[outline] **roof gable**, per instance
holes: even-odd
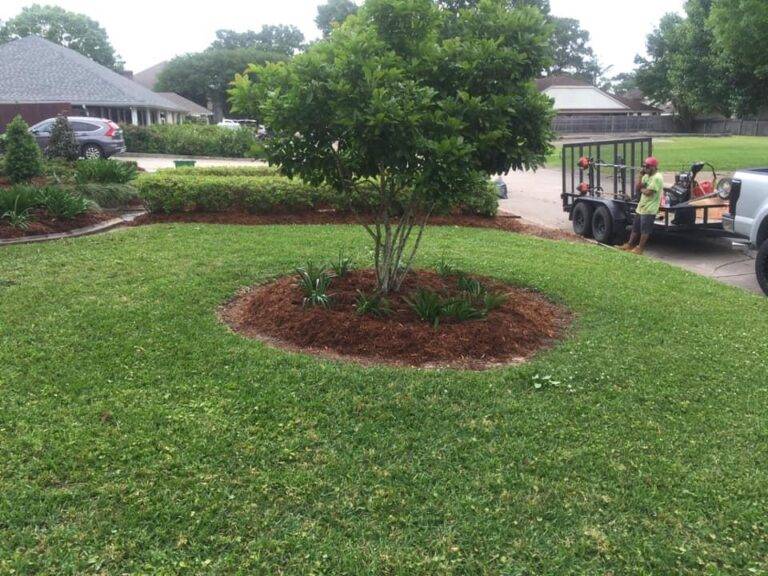
[[[75,51],[36,36],[29,36],[0,45],[0,103],[26,103],[65,102],[77,105],[150,107],[173,111],[184,111],[179,106],[133,81],[99,64]]]
[[[554,99],[554,106],[555,110],[584,111],[596,110],[609,111],[613,110],[618,111],[630,111],[630,107],[607,93],[594,86],[584,85],[580,86],[552,86],[544,90],[544,93]]]

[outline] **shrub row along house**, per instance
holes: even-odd
[[[158,123],[182,123],[187,116],[203,114],[204,109],[177,95],[155,93],[129,78],[99,64],[75,51],[36,36],[29,36],[0,45],[0,132],[18,113],[30,125],[59,114],[71,116],[91,116],[105,118],[124,124],[147,125]]]

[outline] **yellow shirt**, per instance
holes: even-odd
[[[655,215],[659,212],[664,185],[663,178],[658,172],[652,176],[647,175],[642,178],[642,186],[647,189],[653,191],[653,194],[648,195],[642,194],[636,210],[636,214],[647,215]]]

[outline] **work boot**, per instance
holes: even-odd
[[[630,251],[632,254],[641,255],[644,253],[644,250],[638,246],[630,250]]]
[[[629,243],[624,243],[626,244],[621,245],[618,249],[622,251],[628,251],[632,250],[633,246]]]

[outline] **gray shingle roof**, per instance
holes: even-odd
[[[204,107],[174,92],[158,92],[162,97],[176,104],[192,115],[202,116],[210,116],[214,114],[211,111]]]
[[[150,107],[158,109],[184,112],[181,107],[131,80],[72,50],[36,36],[29,36],[0,45],[0,103],[27,103],[64,102],[77,105]]]

